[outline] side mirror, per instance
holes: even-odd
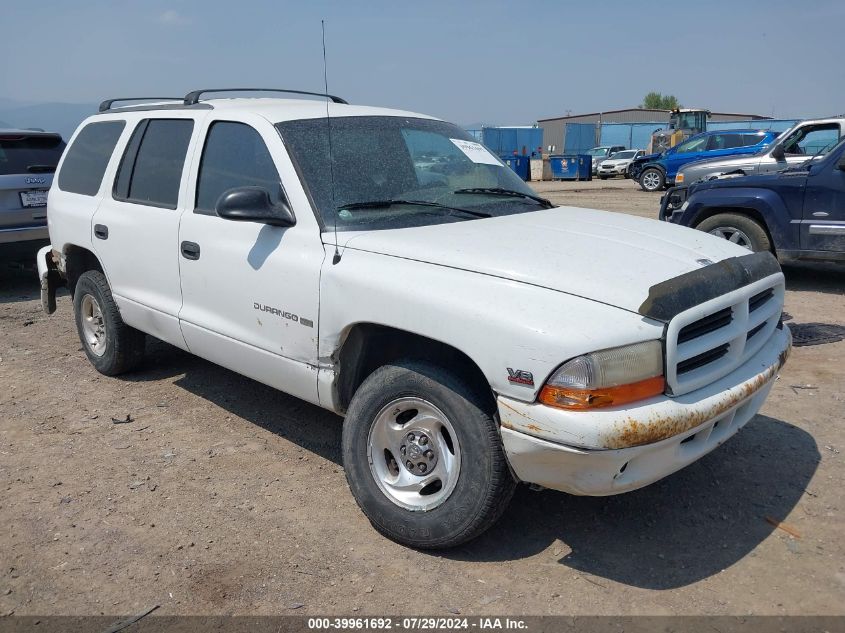
[[[771,154],[772,158],[779,161],[785,160],[786,154],[783,145],[779,143],[772,149]]]
[[[274,226],[287,227],[295,225],[296,219],[286,200],[282,199],[275,204],[271,201],[269,193],[265,188],[248,186],[231,189],[224,192],[217,201],[215,209],[218,216],[229,220],[261,223]]]

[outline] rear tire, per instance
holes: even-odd
[[[764,227],[755,220],[745,215],[734,213],[720,213],[707,218],[698,224],[695,228],[723,238],[746,248],[754,252],[772,251],[771,241]]]
[[[145,344],[145,334],[125,324],[114,301],[107,280],[101,271],[92,270],[84,273],[78,279],[73,296],[75,318],[78,334],[84,350],[89,360],[98,372],[108,376],[113,376],[131,370],[143,359]]]
[[[429,549],[454,547],[476,537],[493,525],[507,507],[516,485],[508,466],[491,405],[478,391],[468,387],[456,374],[432,364],[405,360],[380,367],[365,380],[354,395],[343,426],[342,444],[343,462],[348,484],[358,504],[375,529],[392,540],[414,548]]]
[[[643,190],[649,192],[661,191],[665,186],[665,176],[661,170],[654,167],[645,169],[640,175],[639,184]]]

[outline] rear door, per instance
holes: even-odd
[[[65,146],[61,136],[56,134],[18,132],[0,132],[0,243],[41,238],[46,238],[46,218],[47,192],[50,187],[55,170]]]
[[[179,270],[178,230],[181,211],[189,204],[183,176],[196,125],[193,116],[175,111],[164,118],[148,118],[137,121],[125,147],[113,180],[93,218],[93,246],[106,271],[113,295],[127,323],[174,345],[186,347],[178,323],[178,314],[182,303]]]
[[[801,236],[801,245],[804,250],[845,252],[845,171],[839,167],[839,163],[845,156],[845,144],[823,164],[814,166],[807,181]]]

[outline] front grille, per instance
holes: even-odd
[[[715,361],[727,354],[730,348],[728,342],[716,347],[677,364],[677,371],[678,375],[686,373]]]
[[[773,275],[764,279],[688,309],[674,317],[667,328],[666,349],[666,370],[667,392],[673,395],[681,395],[710,384],[728,374],[744,363],[764,345],[776,328],[783,305],[784,288],[782,275]]]
[[[729,307],[707,316],[681,329],[678,335],[678,343],[683,343],[701,336],[730,324],[733,313],[731,308]]]

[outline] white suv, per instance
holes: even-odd
[[[340,99],[202,99],[199,91],[179,100],[122,107],[107,102],[74,133],[49,194],[49,246],[38,253],[43,305],[54,311],[56,285],[67,283],[84,352],[99,371],[112,376],[136,367],[149,335],[344,416],[342,455],[351,492],[376,529],[399,542],[422,548],[452,547],[477,535],[499,518],[519,480],[580,495],[608,495],[640,488],[690,464],[737,432],[759,409],[790,349],[790,335],[780,322],[785,281],[773,256],[747,250],[700,231],[620,214],[552,205],[536,195],[503,163],[458,127],[423,115],[347,104]]]

